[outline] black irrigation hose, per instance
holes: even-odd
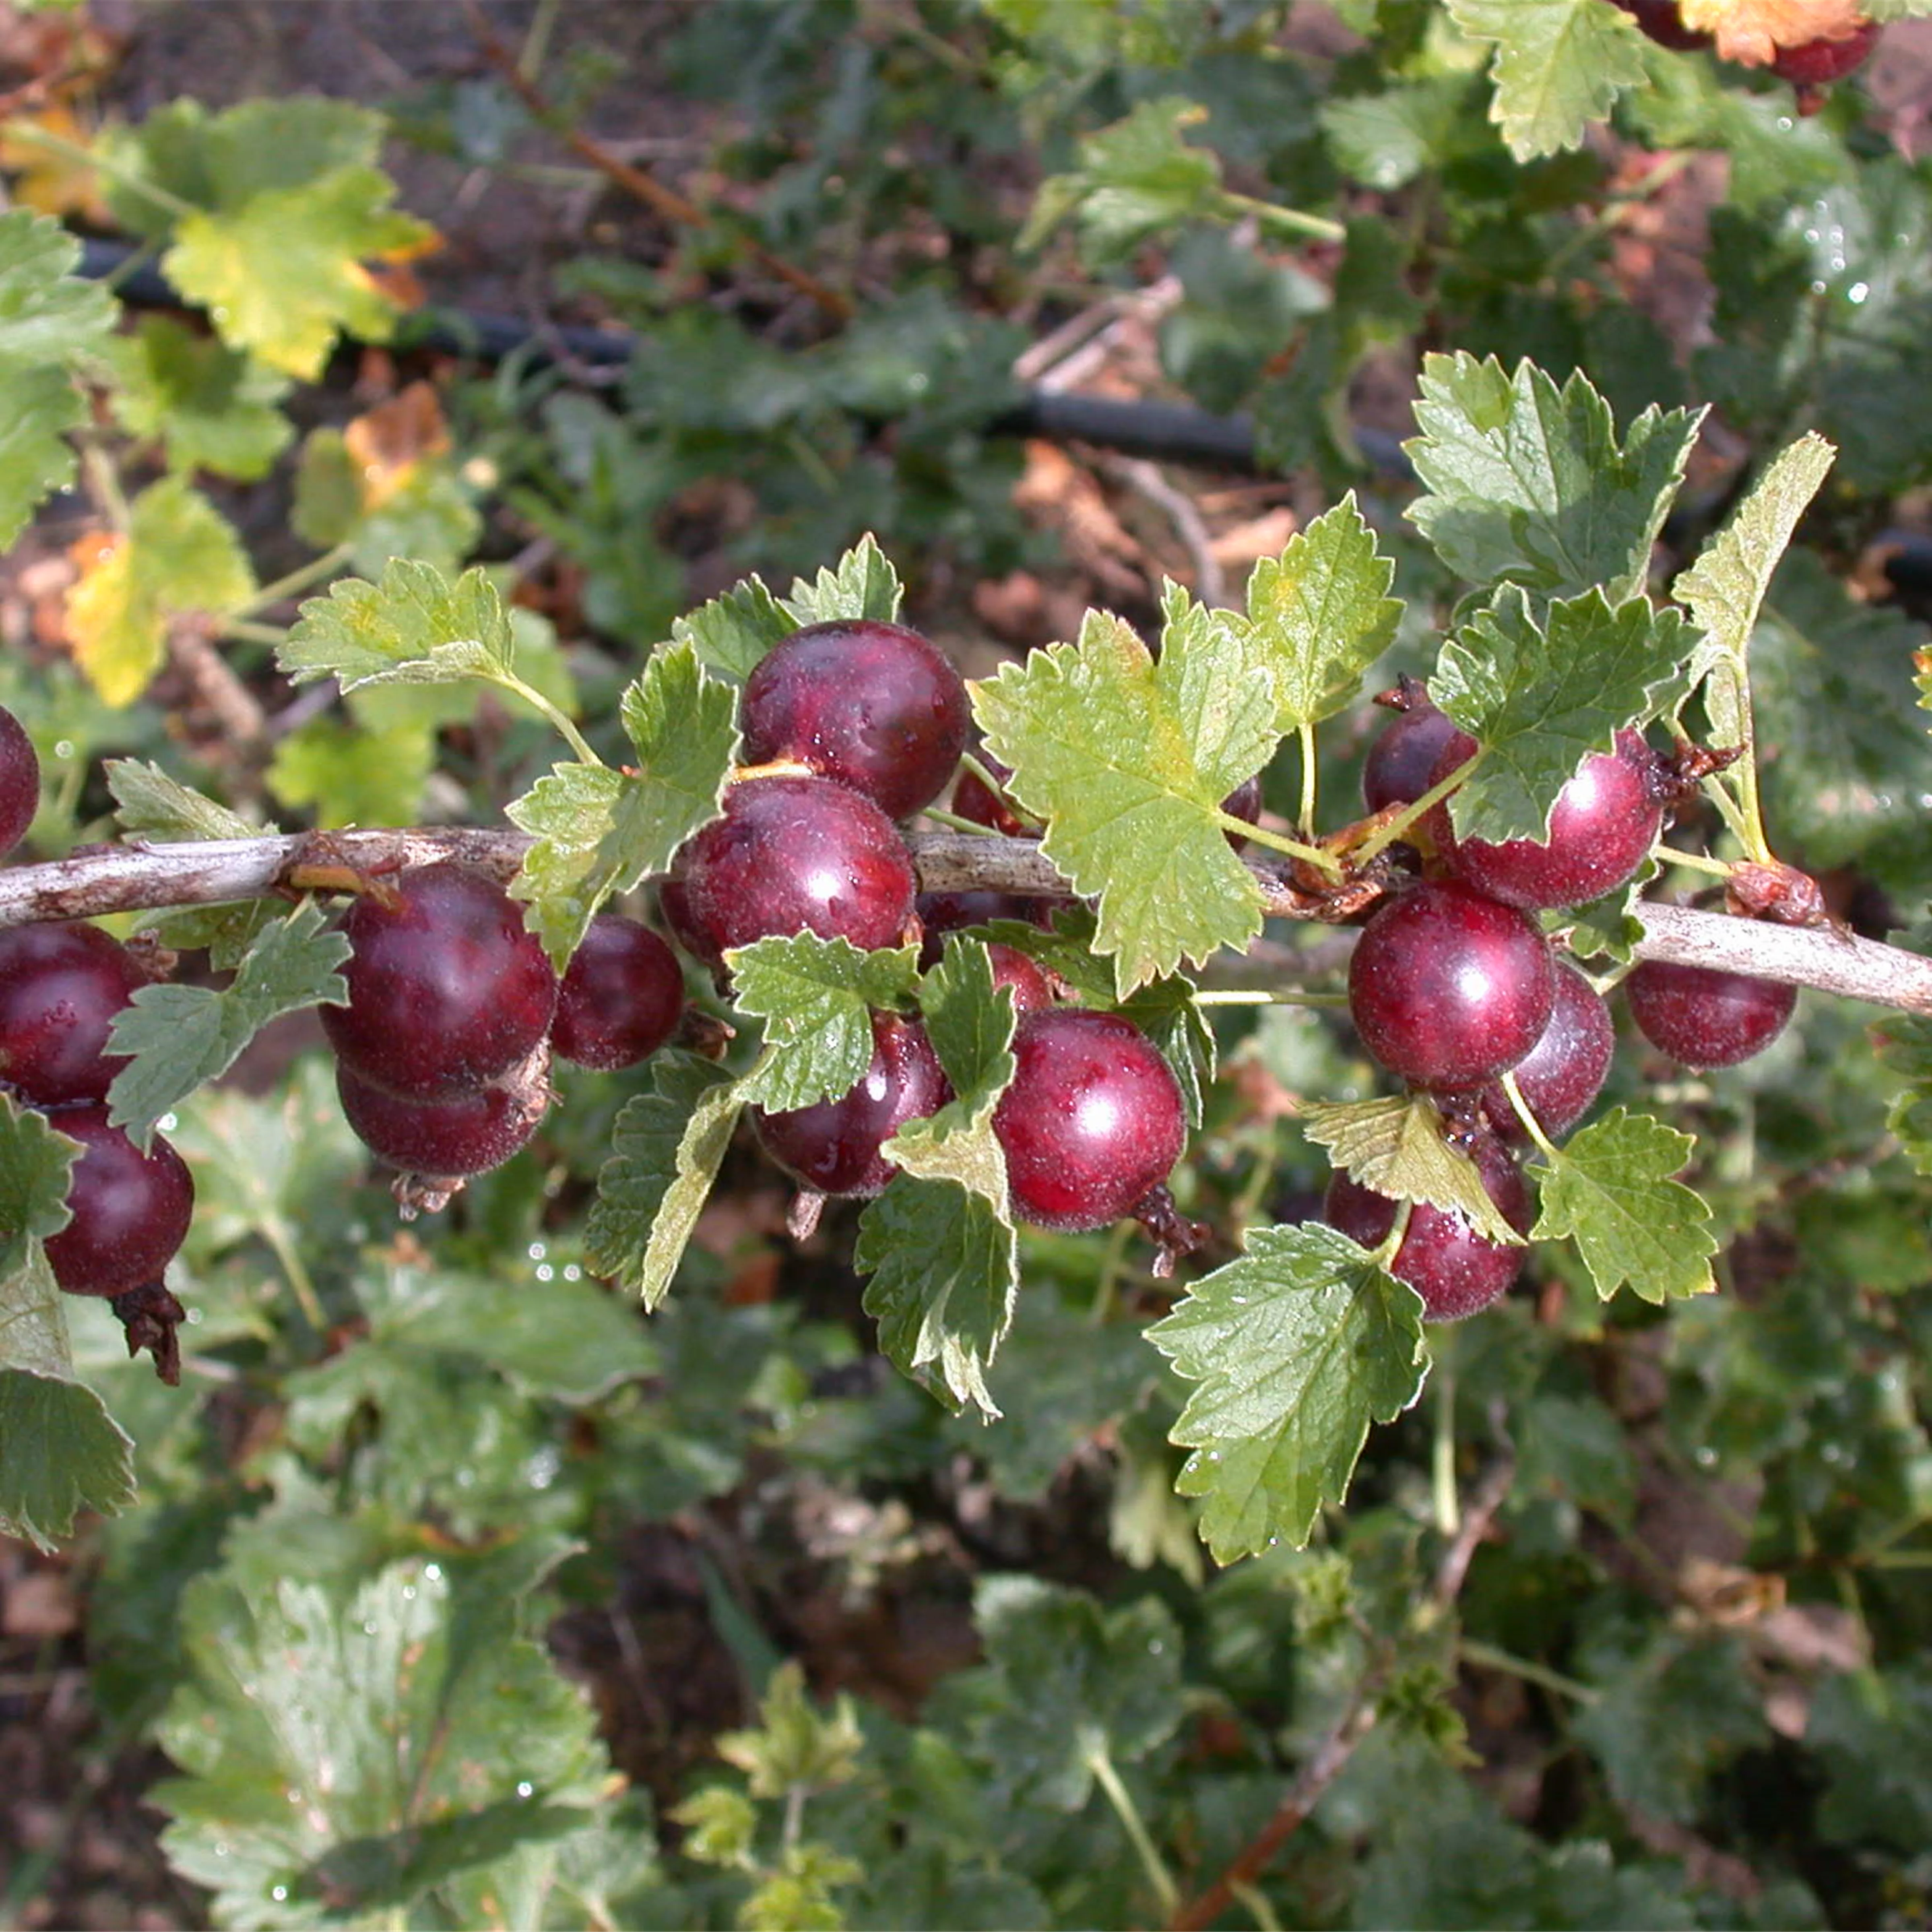
[[[1244,413],[1225,416],[1178,404],[1102,398],[1035,388],[1024,390],[1016,403],[986,422],[986,435],[1084,442],[1121,453],[1242,476],[1270,474],[1258,456],[1252,419]],[[630,333],[564,322],[538,329],[517,318],[452,308],[429,308],[406,316],[398,332],[397,346],[424,348],[495,364],[519,355],[538,367],[565,358],[594,370],[620,369],[630,361],[641,339]],[[80,273],[98,280],[118,274],[118,293],[132,307],[166,308],[188,307],[151,262],[128,266],[135,251],[124,243],[92,239],[84,242]],[[1885,574],[1894,589],[1908,598],[1932,597],[1932,537],[1894,529],[1883,534]],[[1385,432],[1358,426],[1354,434],[1362,454],[1382,478],[1390,482],[1412,482],[1414,472],[1397,438]]]

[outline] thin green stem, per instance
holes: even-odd
[[[352,546],[346,542],[336,544],[257,590],[254,598],[230,614],[236,618],[245,618],[292,597],[337,572],[352,555]]]
[[[1155,1892],[1162,1918],[1171,1916],[1180,1904],[1178,1891],[1138,1810],[1104,1747],[1092,1749],[1086,1754],[1086,1765],[1108,1800],[1141,1861],[1149,1882]]]
[[[1376,1265],[1386,1272],[1389,1270],[1406,1238],[1414,1204],[1407,1199],[1399,1202],[1395,1219],[1386,1236],[1371,1257]]]
[[[1280,1923],[1266,1898],[1256,1885],[1238,1882],[1230,1884],[1230,1892],[1253,1916],[1262,1932],[1282,1932]]]
[[[581,763],[600,767],[603,763],[574,723],[550,699],[512,672],[500,672],[494,674],[492,681],[524,699],[565,737]]]
[[[1348,1004],[1348,996],[1346,992],[1314,992],[1297,988],[1199,988],[1192,997],[1196,1006],[1262,1006],[1275,1004],[1301,1006],[1340,1006]]]
[[[560,9],[558,0],[539,0],[517,59],[517,70],[526,81],[535,82],[541,73]]]
[[[116,291],[154,260],[159,252],[158,244],[151,242],[132,251],[100,278],[104,286],[112,291]]]
[[[1506,1071],[1502,1077],[1503,1086],[1518,1117],[1538,1148],[1552,1164],[1559,1158],[1558,1151],[1545,1133],[1521,1093],[1513,1070]]]
[[[81,441],[81,462],[87,484],[116,532],[125,534],[130,525],[130,511],[116,466],[102,446],[90,436]]]
[[[1602,1702],[1602,1692],[1533,1660],[1520,1658],[1476,1639],[1465,1636],[1460,1640],[1459,1650],[1463,1660],[1484,1668],[1494,1670],[1537,1684],[1588,1708]]]
[[[1745,821],[1736,797],[1720,773],[1705,779],[1702,790],[1718,810],[1728,829],[1742,842],[1748,843]]]
[[[1446,1539],[1453,1539],[1461,1529],[1462,1515],[1456,1474],[1456,1413],[1457,1384],[1454,1360],[1455,1330],[1452,1326],[1445,1328],[1436,1347],[1431,1466],[1432,1508],[1436,1531]]]
[[[1117,1298],[1118,1283],[1124,1268],[1128,1240],[1135,1223],[1123,1220],[1112,1228],[1102,1253],[1101,1264],[1087,1317],[1088,1326],[1096,1328],[1104,1326],[1112,1312]]]
[[[997,799],[1005,799],[1002,782],[977,756],[969,752],[962,754],[959,762],[962,770],[974,776]]]
[[[1301,761],[1300,807],[1298,828],[1304,833],[1312,837],[1316,828],[1316,810],[1318,777],[1313,724],[1305,721],[1297,728]]]
[[[1660,842],[1652,848],[1652,856],[1664,866],[1676,866],[1728,879],[1733,868],[1729,862],[1717,860],[1704,854],[1690,852]]]
[[[1722,659],[1712,674],[1728,681],[1727,697],[1736,725],[1742,756],[1723,773],[1715,775],[1706,783],[1724,812],[1727,797],[1734,801],[1735,809],[1724,812],[1726,820],[1744,844],[1748,857],[1762,865],[1774,862],[1762,826],[1755,752],[1754,723],[1748,684],[1737,664]]]
[[[995,829],[936,806],[922,808],[921,815],[946,827],[964,832],[984,836],[997,837],[1000,836]]]
[[[1353,856],[1358,867],[1402,837],[1436,804],[1459,787],[1478,765],[1484,754],[1480,747],[1471,757],[1395,816],[1376,834],[1355,850]]]
[[[1343,869],[1340,861],[1330,852],[1276,833],[1217,808],[1214,816],[1222,829],[1257,844],[1310,863],[1331,878],[1340,878]]]
[[[86,144],[71,140],[34,122],[15,119],[4,124],[8,136],[95,170],[168,211],[178,220],[202,212],[194,206]]]
[[[327,1334],[328,1322],[314,1284],[286,1225],[278,1214],[264,1215],[257,1227],[274,1257],[304,1316],[317,1339]]]
[[[1343,223],[1230,190],[1224,190],[1218,199],[1220,208],[1232,215],[1252,214],[1266,226],[1298,236],[1336,243],[1346,241],[1347,232]]]
[[[238,616],[223,617],[218,626],[218,634],[236,641],[262,644],[278,648],[286,642],[289,633],[286,627],[264,623]]]

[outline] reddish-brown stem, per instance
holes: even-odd
[[[140,842],[84,849],[65,860],[0,869],[0,926],[253,898],[288,890],[297,868],[311,864],[347,866],[375,875],[454,856],[506,878],[514,872],[531,841],[514,830],[422,827],[346,831],[174,844]],[[1708,967],[1811,988],[1918,1014],[1932,1016],[1932,959],[1826,928],[1796,928],[1663,904],[1639,908],[1646,930],[1635,948],[1639,958]],[[923,890],[988,889],[1037,897],[1065,894],[1068,886],[1034,841],[926,831],[909,836]],[[1260,862],[1252,869],[1270,916],[1305,919],[1307,902]]]

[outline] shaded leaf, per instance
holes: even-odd
[[[742,1104],[733,1081],[714,1064],[683,1052],[662,1049],[652,1061],[655,1092],[627,1100],[615,1124],[613,1154],[601,1168],[585,1238],[587,1265],[642,1298],[647,1310],[662,1302],[730,1142]]]
[[[1932,1017],[1890,1014],[1874,1030],[1873,1037],[1880,1060],[1886,1070],[1907,1083],[1891,1100],[1887,1120],[1888,1130],[1898,1138],[1903,1151],[1918,1174],[1932,1178]]]
[[[1645,70],[1636,32],[1598,0],[1449,0],[1449,14],[1464,33],[1496,46],[1492,68],[1494,92],[1489,115],[1517,160],[1526,160],[1579,146],[1590,124],[1606,119],[1621,92],[1643,82]]]
[[[193,332],[170,316],[142,317],[134,332],[112,338],[103,350],[116,380],[108,394],[116,421],[132,437],[161,443],[170,467],[186,472],[202,468],[244,481],[266,476],[295,432],[279,406],[292,386],[288,378],[243,353]]]
[[[250,822],[226,806],[184,784],[152,764],[125,758],[106,760],[101,770],[116,805],[116,819],[124,836],[164,842],[245,838],[274,834],[278,827]]]
[[[0,1367],[0,1534],[22,1539],[46,1552],[70,1538],[82,1511],[115,1515],[134,1499],[134,1445],[92,1389],[72,1380],[9,1366]],[[13,1318],[0,1306],[0,1335]]]
[[[1474,1161],[1444,1139],[1442,1117],[1426,1094],[1419,1093],[1352,1102],[1309,1104],[1302,1112],[1306,1138],[1328,1150],[1334,1166],[1345,1169],[1363,1185],[1394,1200],[1426,1202],[1459,1215],[1489,1241],[1504,1245],[1522,1245],[1523,1238],[1509,1224],[1489,1195]]]
[[[1183,1377],[1196,1384],[1170,1438],[1191,1450],[1177,1484],[1181,1494],[1206,1498],[1201,1532],[1218,1562],[1255,1553],[1281,1542],[1305,1545],[1321,1508],[1340,1502],[1372,1421],[1389,1422],[1413,1402],[1426,1373],[1419,1297],[1376,1267],[1366,1252],[1332,1229],[1315,1224],[1254,1230],[1246,1255],[1196,1282],[1186,1299],[1146,1332]]]
[[[1552,1159],[1532,1169],[1540,1187],[1540,1214],[1531,1236],[1534,1241],[1574,1238],[1601,1298],[1607,1300],[1624,1285],[1652,1303],[1709,1292],[1714,1287],[1708,1258],[1717,1250],[1708,1207],[1694,1191],[1672,1178],[1688,1165],[1695,1138],[1618,1107],[1570,1138]]]
[[[1916,1657],[1885,1670],[1859,1670],[1831,1677],[1819,1687],[1811,1706],[1805,1742],[1826,1767],[1828,1782],[1820,1808],[1820,1829],[1826,1839],[1840,1844],[1884,1844],[1903,1853],[1917,1856],[1932,1837],[1932,1784],[1924,1769],[1932,1761],[1932,1668]]]

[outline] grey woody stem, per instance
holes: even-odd
[[[85,849],[51,863],[0,868],[0,926],[254,898],[328,882],[309,875],[354,870],[380,876],[404,867],[457,856],[507,879],[532,842],[515,830],[429,827],[341,831],[166,844],[139,840]],[[1743,973],[1932,1016],[1932,958],[1824,928],[1795,928],[1662,904],[1643,903],[1639,911],[1646,931],[1635,950],[1640,958]],[[1066,892],[1069,887],[1034,842],[940,831],[915,832],[908,838],[926,890],[994,890],[1034,897]],[[1305,918],[1305,901],[1282,886],[1263,861],[1252,867],[1270,915]]]

